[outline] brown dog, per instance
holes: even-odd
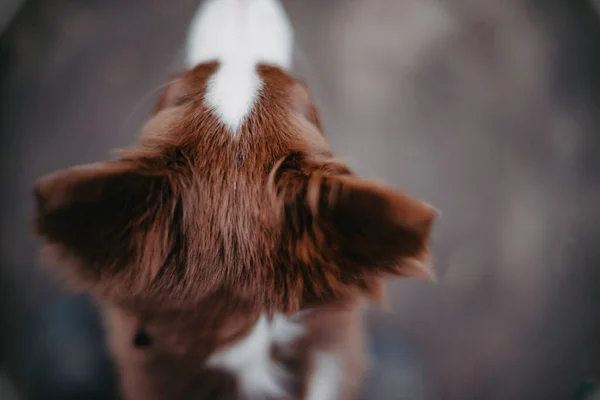
[[[345,164],[334,158],[323,135],[318,116],[306,86],[289,74],[293,32],[277,0],[209,0],[193,21],[187,53],[189,68],[167,86],[135,149],[126,151],[117,159],[62,171],[41,180],[36,189],[37,206],[36,231],[44,240],[44,250],[53,257],[76,287],[93,291],[106,318],[110,344],[119,369],[124,397],[130,400],[175,399],[348,399],[355,398],[363,369],[359,304],[362,298],[381,299],[383,277],[430,277],[426,262],[430,230],[434,216],[432,208],[388,186],[354,176]]]

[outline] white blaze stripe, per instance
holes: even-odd
[[[191,25],[187,47],[186,62],[189,67],[206,62],[216,61],[220,63],[219,70],[209,79],[205,101],[234,135],[250,112],[261,89],[262,83],[255,68],[260,64],[271,64],[286,69],[291,67],[293,43],[293,30],[283,8],[278,0],[208,0],[197,12]]]

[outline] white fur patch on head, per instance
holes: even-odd
[[[271,64],[286,69],[291,67],[293,40],[293,29],[279,0],[207,0],[197,13],[192,22],[188,40],[186,62],[189,67],[206,62],[217,61],[220,65],[218,71],[209,79],[205,101],[234,135],[250,112],[261,89],[262,83],[256,69],[259,64]]]
[[[322,352],[314,355],[314,368],[312,372],[306,398],[308,400],[333,400],[337,399],[342,377],[341,372],[340,357],[332,354]]]
[[[239,380],[241,389],[245,395],[251,398],[261,398],[265,396],[285,396],[285,391],[281,382],[285,377],[285,372],[271,357],[271,348],[273,344],[284,345],[292,342],[303,334],[304,328],[302,324],[277,313],[270,322],[264,314],[260,317],[248,335],[233,345],[214,354],[209,358],[208,365],[223,368],[235,374]]]

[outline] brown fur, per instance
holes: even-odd
[[[259,99],[236,139],[227,131],[203,102],[207,79],[218,67],[216,63],[200,65],[174,79],[161,97],[135,148],[122,153],[118,159],[62,171],[41,180],[36,188],[37,212],[34,231],[43,238],[45,247],[77,287],[94,291],[106,316],[109,336],[127,399],[240,398],[232,375],[204,367],[204,361],[209,354],[246,334],[261,313],[282,312],[289,315],[309,308],[314,310],[307,318],[308,333],[285,354],[274,348],[274,356],[295,373],[294,398],[303,398],[315,350],[336,348],[347,355],[345,369],[352,374],[343,397],[352,398],[361,370],[359,299],[364,296],[377,299],[382,295],[382,279],[389,276],[428,277],[425,262],[434,210],[391,187],[354,176],[346,165],[334,158],[321,130],[319,118],[306,86],[278,68],[261,65],[258,70],[265,86]],[[136,348],[132,343],[139,330],[151,340],[145,348]]]

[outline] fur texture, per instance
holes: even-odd
[[[106,318],[109,341],[119,370],[124,397],[129,400],[180,399],[289,399],[354,398],[363,370],[359,305],[362,298],[381,299],[384,277],[431,277],[426,264],[429,236],[435,213],[432,208],[389,186],[355,176],[345,164],[335,159],[323,135],[319,118],[306,86],[277,65],[260,63],[254,70],[261,88],[236,126],[235,135],[209,95],[228,61],[195,55],[201,63],[180,74],[164,91],[136,146],[113,160],[64,170],[42,179],[36,187],[35,232],[43,238],[44,250],[75,287],[93,291]],[[273,4],[266,0],[254,0],[256,4]]]

